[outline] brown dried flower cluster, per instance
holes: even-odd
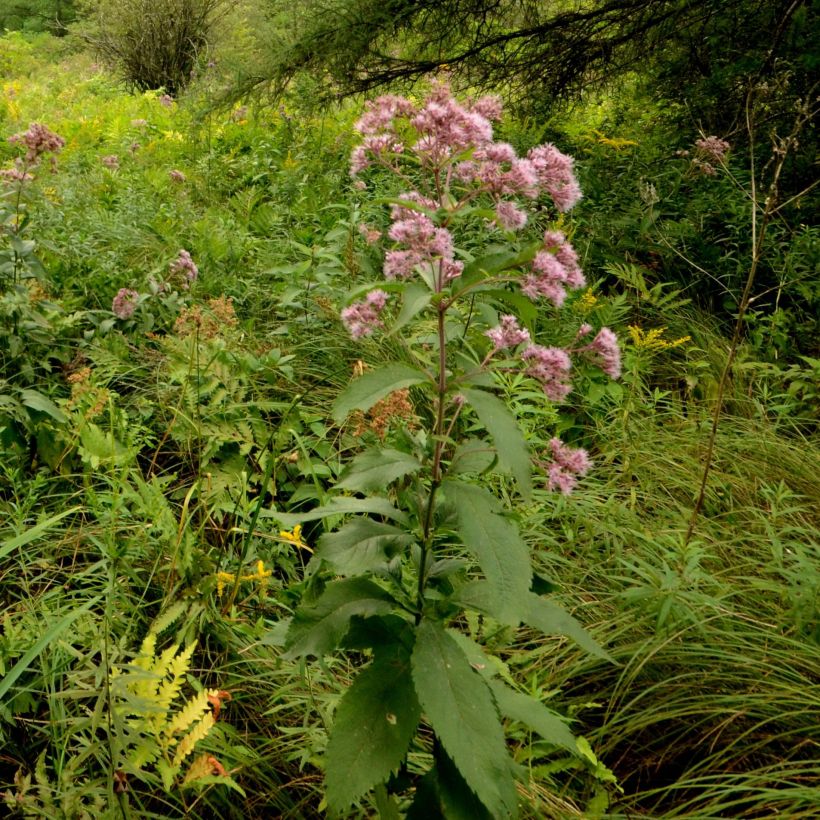
[[[87,405],[87,408],[83,414],[87,421],[100,415],[108,403],[110,394],[107,389],[95,386],[91,382],[92,368],[85,366],[67,375],[67,382],[71,385],[72,393],[66,407],[70,410],[82,404]]]
[[[231,297],[222,296],[215,299],[211,299],[204,305],[193,305],[182,310],[175,323],[174,329],[176,334],[183,338],[196,333],[203,340],[212,339],[235,327],[237,320]]]
[[[377,403],[366,413],[357,412],[351,417],[354,425],[353,435],[358,437],[369,431],[373,432],[380,440],[384,439],[390,427],[397,423],[403,422],[408,429],[416,429],[416,417],[413,405],[410,399],[409,389],[405,388],[393,392]]]

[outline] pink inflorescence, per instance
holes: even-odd
[[[493,343],[494,351],[499,351],[505,349],[514,347],[530,340],[530,336],[529,331],[519,326],[516,317],[511,315],[502,315],[500,325],[485,332],[485,334]]]
[[[124,320],[130,318],[135,312],[139,299],[139,293],[133,289],[121,288],[113,299],[112,306],[112,312],[119,318]]]
[[[591,469],[592,464],[586,451],[579,448],[570,448],[557,438],[551,438],[550,445],[553,460],[547,468],[548,476],[548,490],[559,489],[564,495],[569,495],[576,485],[579,476],[583,476]]]
[[[184,183],[186,180],[186,175],[181,171],[177,169],[172,169],[169,173],[169,177],[173,182],[178,183]]]
[[[171,277],[177,277],[181,279],[183,288],[187,289],[198,277],[198,269],[189,252],[185,249],[181,249],[176,260],[171,263],[169,267]]]
[[[534,301],[542,297],[549,299],[559,308],[566,298],[566,288],[577,289],[583,287],[586,283],[575,251],[560,231],[547,231],[544,236],[544,248],[536,254],[531,265],[532,271],[523,278],[521,289],[524,294]]]
[[[540,382],[543,390],[547,397],[553,401],[559,402],[564,400],[571,390],[569,375],[571,364],[569,356],[565,350],[553,347],[549,348],[538,345],[530,345],[521,353],[521,357],[525,364],[525,373]]]
[[[724,159],[730,147],[728,142],[715,136],[710,136],[695,141],[695,147],[701,158],[713,164],[720,164]]]
[[[591,361],[602,369],[610,378],[615,379],[619,378],[621,374],[621,356],[616,334],[608,328],[602,328],[590,343],[576,351],[583,354]]]
[[[548,143],[531,149],[528,153],[527,158],[536,172],[539,185],[549,193],[553,200],[557,209],[562,212],[571,209],[582,197],[580,187],[574,175],[573,166],[574,162],[573,158],[559,151],[554,145]]]
[[[32,123],[27,131],[10,136],[8,141],[13,144],[17,144],[26,147],[25,162],[30,165],[37,163],[42,155],[48,153],[56,154],[65,146],[65,140],[42,124]]]
[[[341,319],[353,339],[357,339],[370,335],[377,329],[384,327],[380,317],[389,297],[385,291],[377,289],[368,293],[364,300],[352,304],[341,311]]]
[[[102,157],[101,160],[102,165],[111,170],[115,170],[119,169],[120,163],[118,155],[108,155]]]

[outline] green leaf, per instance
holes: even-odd
[[[543,247],[543,243],[531,243],[520,251],[505,251],[490,253],[476,259],[465,266],[461,281],[467,283],[477,278],[483,278],[482,274],[491,275],[515,268],[532,261],[536,253]]]
[[[67,423],[68,419],[66,415],[55,405],[53,401],[41,393],[31,389],[21,389],[20,394],[22,404],[37,411],[45,413],[61,423]]]
[[[403,523],[408,521],[407,515],[396,507],[385,498],[373,497],[362,499],[346,497],[333,498],[329,503],[303,513],[292,514],[275,511],[265,511],[261,517],[276,519],[284,528],[291,528],[297,524],[338,515],[354,513],[367,513],[381,515]]]
[[[402,329],[430,304],[432,297],[431,291],[426,287],[416,283],[410,283],[405,287],[403,297],[402,308],[395,322],[391,328],[388,335],[390,336],[394,335]]]
[[[470,473],[475,474],[482,473],[489,469],[495,461],[496,457],[495,449],[486,441],[476,438],[470,438],[459,443],[454,452],[451,460],[449,470],[449,474],[459,474]]]
[[[454,505],[457,521],[457,530],[465,546],[476,558],[493,592],[493,618],[517,627],[524,615],[522,604],[529,592],[532,575],[528,547],[521,538],[515,526],[500,514],[502,509],[500,501],[488,491],[472,484],[447,480],[442,486],[447,498]]]
[[[331,564],[340,575],[353,575],[362,573],[384,564],[405,546],[413,541],[413,536],[401,529],[366,518],[360,517],[350,521],[335,532],[323,535],[318,542],[317,555]]]
[[[357,455],[343,472],[335,488],[365,493],[386,489],[391,482],[409,473],[418,471],[422,465],[414,456],[391,448],[373,448]]]
[[[492,680],[488,683],[500,712],[508,718],[525,724],[530,727],[548,742],[566,749],[578,755],[575,737],[560,717],[552,712],[535,698],[516,691],[500,681]]]
[[[465,388],[461,392],[475,411],[481,423],[493,438],[501,468],[511,473],[516,480],[519,491],[525,499],[530,499],[532,488],[531,463],[528,448],[524,437],[514,417],[503,401],[493,394],[482,390]]]
[[[334,403],[332,414],[335,421],[340,425],[353,410],[366,410],[394,391],[428,381],[428,377],[418,369],[402,363],[391,363],[376,370],[368,372],[357,378],[339,395]]]
[[[333,651],[347,632],[351,618],[355,615],[365,615],[384,614],[390,612],[396,602],[388,592],[371,581],[362,577],[330,582],[324,591],[312,605],[300,607],[294,615],[287,633],[285,659],[293,659],[310,655],[321,657]]]
[[[417,637],[412,657],[412,674],[418,699],[433,729],[445,750],[470,788],[494,817],[506,817],[517,814],[516,791],[512,775],[512,762],[507,753],[504,735],[493,699],[485,682],[470,666],[467,658],[453,639],[440,624],[423,619],[417,629]]]
[[[357,677],[340,702],[330,734],[325,761],[327,800],[332,809],[342,811],[376,785],[385,781],[400,765],[406,754],[421,716],[421,709],[416,696],[410,672],[410,655],[403,647],[392,646],[391,650],[378,653],[372,663]]]
[[[577,620],[556,603],[528,591],[526,598],[525,607],[524,622],[548,635],[561,635],[572,639],[580,646],[591,654],[603,659],[615,662],[612,658]]]

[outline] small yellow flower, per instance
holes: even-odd
[[[667,340],[662,337],[667,327],[656,328],[646,331],[642,330],[639,326],[633,325],[628,328],[633,344],[636,348],[654,352],[656,351],[669,349],[680,346],[691,340],[689,335],[673,340]]]
[[[163,131],[162,133],[164,139],[170,141],[183,142],[185,138],[180,132],[171,130],[172,131]]]
[[[234,574],[226,572],[219,572],[216,574],[217,584],[217,595],[221,597],[227,584],[234,584],[236,576]]]
[[[578,305],[581,311],[586,314],[590,312],[598,305],[599,301],[590,287],[583,294],[578,301]]]
[[[291,532],[283,530],[279,532],[280,538],[281,538],[299,548],[304,549],[312,553],[313,551],[309,546],[302,541],[301,535],[302,529],[301,525],[296,524]]]
[[[593,129],[593,133],[596,135],[598,143],[611,147],[618,151],[625,147],[638,145],[637,141],[634,141],[622,138],[611,138],[607,137],[600,131]]]

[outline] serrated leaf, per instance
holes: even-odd
[[[331,652],[337,647],[349,628],[350,619],[355,615],[387,614],[396,603],[388,592],[371,581],[362,577],[330,582],[321,595],[312,605],[301,607],[296,611],[287,633],[285,659],[293,659],[310,655],[321,657]]]
[[[374,661],[357,677],[340,702],[331,731],[325,761],[327,800],[332,809],[342,811],[376,785],[385,781],[400,765],[406,754],[422,713],[410,676],[410,654],[402,648],[394,646],[377,654]]]
[[[554,602],[528,591],[525,604],[524,622],[548,635],[559,635],[567,637],[573,640],[580,646],[591,654],[606,660],[613,661],[612,657],[601,647],[579,621]]]
[[[20,399],[23,405],[37,411],[45,413],[61,423],[67,423],[68,419],[66,415],[57,407],[51,399],[39,392],[31,389],[22,389],[20,392]]]
[[[275,519],[285,528],[290,529],[297,524],[338,515],[354,513],[367,513],[380,515],[405,524],[408,520],[406,513],[396,508],[391,502],[384,498],[374,497],[362,499],[342,497],[332,499],[329,503],[303,513],[284,513],[276,511],[265,511],[261,517]]]
[[[472,639],[455,629],[448,629],[448,634],[455,640],[466,656],[472,668],[485,678],[490,679],[498,674],[512,684],[513,680],[508,666],[498,657],[486,654],[483,647]]]
[[[407,474],[418,471],[422,465],[414,456],[391,448],[373,448],[357,455],[343,472],[335,488],[365,493],[386,489],[391,482]]]
[[[405,546],[413,541],[413,536],[401,529],[367,518],[360,517],[349,521],[337,531],[323,535],[318,542],[317,555],[331,564],[339,575],[353,575],[362,573],[384,564]]]
[[[478,389],[466,388],[461,391],[470,405],[475,411],[481,423],[493,438],[501,468],[510,472],[516,480],[519,491],[526,500],[530,498],[532,490],[531,461],[526,441],[514,417],[503,401],[492,393]]]
[[[390,329],[388,336],[394,335],[402,329],[430,304],[432,297],[432,293],[428,288],[419,284],[411,283],[405,287],[403,294],[402,308],[395,322]]]
[[[493,618],[516,627],[524,616],[522,604],[529,592],[532,575],[528,549],[514,525],[501,515],[502,505],[489,491],[471,484],[447,480],[442,486],[448,500],[454,505],[457,522],[457,530],[466,548],[475,556],[493,593]]]
[[[367,410],[379,401],[394,391],[425,382],[429,378],[421,371],[404,363],[391,363],[376,370],[370,371],[355,379],[335,400],[332,413],[334,420],[340,425],[353,410]]]
[[[516,814],[517,804],[515,787],[512,775],[512,762],[507,753],[504,735],[493,699],[485,682],[472,668],[459,646],[440,624],[423,619],[417,629],[417,637],[412,656],[412,676],[419,702],[442,745],[470,789],[479,799],[493,817],[506,817]]]
[[[488,683],[499,710],[504,716],[529,726],[543,738],[554,745],[566,748],[574,754],[578,754],[575,737],[561,718],[535,699],[525,694],[517,692],[499,680],[492,680]]]

